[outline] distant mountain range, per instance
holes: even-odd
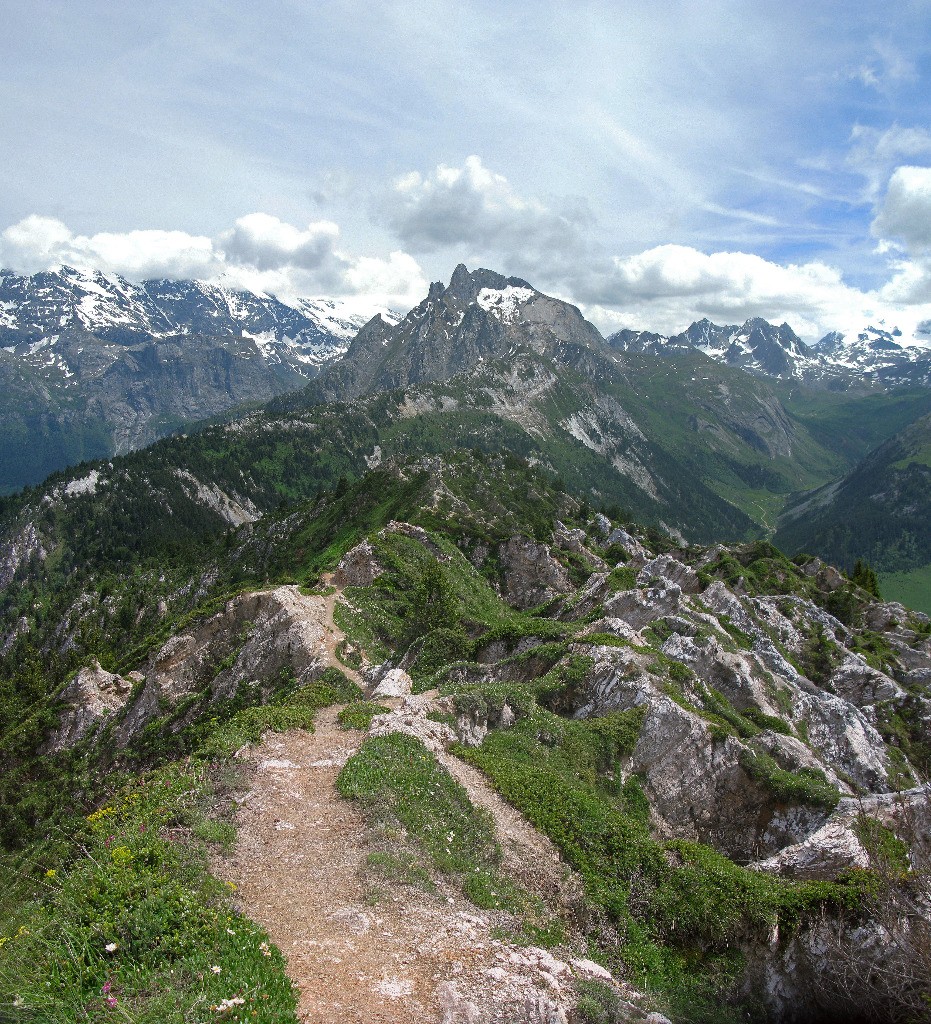
[[[0,270],[0,390],[4,400],[0,423],[0,492],[41,481],[48,473],[87,458],[98,458],[131,450],[201,420],[301,387],[325,365],[343,353],[360,326],[377,311],[390,322],[400,317],[386,308],[372,308],[361,314],[335,299],[302,299],[290,305],[273,297],[196,281],[151,280],[136,285],[118,276],[65,268],[24,277]]]
[[[931,485],[921,467],[908,470],[908,524],[894,505],[881,508],[861,531],[850,528],[848,492],[867,508],[860,478],[872,464],[863,456],[931,411],[927,351],[921,341],[871,327],[852,340],[831,334],[816,347],[806,346],[789,327],[752,319],[739,328],[700,321],[674,337],[624,330],[605,340],[576,307],[543,294],[523,279],[458,266],[447,287],[438,282],[404,319],[384,309],[361,325],[333,300],[294,303],[191,281],[133,283],[64,269],[27,278],[1,274],[0,385],[5,400],[0,425],[0,488],[9,491],[79,461],[109,459],[208,417],[239,420],[156,448],[118,469],[100,464],[92,479],[111,495],[100,507],[103,519],[154,503],[180,528],[180,522],[245,521],[393,458],[447,453],[458,448],[511,452],[560,476],[569,490],[695,541],[732,540],[773,533],[786,548],[803,547],[846,564],[863,555],[891,570],[924,561],[922,517],[931,513]],[[86,470],[53,479],[43,488],[54,504],[88,479]],[[893,465],[893,488],[870,484],[871,493],[900,495],[904,478]],[[810,503],[804,492],[825,487]]]
[[[805,345],[787,323],[776,326],[761,318],[753,318],[738,326],[719,326],[704,318],[677,335],[666,336],[646,331],[623,330],[610,335],[607,342],[619,351],[647,353],[662,356],[681,349],[696,349],[715,360],[751,373],[841,390],[861,388],[866,385],[890,388],[931,383],[931,325],[922,324],[914,337],[905,338],[898,328],[888,330],[883,326],[867,325],[855,336],[847,336],[839,332],[830,332],[814,346]]]
[[[693,346],[670,347],[663,358],[609,346],[576,307],[543,294],[521,279],[459,266],[447,286],[435,282],[424,300],[397,324],[376,316],[363,326],[343,355],[299,390],[277,396],[263,409],[189,437],[172,439],[122,461],[51,478],[42,489],[56,507],[89,487],[104,495],[95,507],[102,517],[149,515],[144,509],[162,507],[179,539],[183,523],[244,522],[392,459],[446,453],[462,448],[516,454],[560,477],[568,490],[695,540],[742,539],[775,529],[778,514],[789,495],[837,479],[872,447],[931,408],[931,394],[924,388],[898,394],[845,395],[826,391],[809,406],[798,403],[781,382],[712,361]],[[170,341],[182,349],[201,335],[189,335]],[[97,537],[97,525],[81,521]]]

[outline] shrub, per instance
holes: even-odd
[[[338,724],[345,729],[355,729],[367,731],[373,718],[380,714],[388,713],[390,709],[377,703],[366,701],[354,701],[339,711],[337,718]]]

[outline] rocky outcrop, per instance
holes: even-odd
[[[113,717],[126,706],[135,681],[104,670],[96,660],[90,666],[81,669],[70,683],[60,692],[59,699],[64,705],[58,724],[41,749],[43,754],[53,754],[72,747],[88,736],[100,725]]]
[[[152,719],[171,715],[179,706],[190,705],[189,716],[207,713],[204,705],[233,698],[244,685],[254,687],[259,701],[291,675],[299,686],[315,679],[328,663],[325,602],[321,597],[303,595],[297,586],[284,586],[272,590],[244,594],[230,600],[222,611],[167,640],[127,682],[96,667],[83,670],[61,696],[72,706],[64,712],[60,725],[48,742],[49,749],[63,749],[74,745],[105,717],[113,718],[113,743],[125,747]],[[182,715],[168,728],[181,728],[188,719]],[[139,684],[131,702],[132,677]]]
[[[701,588],[697,572],[692,568],[668,555],[661,555],[645,562],[639,572],[637,578],[638,586],[648,586],[654,581],[664,581],[677,585],[683,593],[690,594],[699,592]]]
[[[682,597],[681,588],[676,584],[662,581],[642,589],[636,589],[620,592],[605,601],[604,608],[606,615],[622,620],[635,629],[640,630],[659,618],[674,614],[679,610]]]
[[[340,561],[333,575],[333,583],[339,587],[356,586],[368,586],[381,574],[382,570],[375,557],[371,543],[366,540],[349,550]]]
[[[9,541],[0,548],[0,587],[5,587],[12,582],[21,566],[33,558],[44,561],[47,555],[40,535],[34,524],[29,523],[11,537]]]
[[[412,681],[410,676],[400,668],[391,668],[381,676],[371,694],[372,699],[405,697],[410,695],[412,691]]]
[[[552,554],[547,546],[530,540],[525,537],[513,537],[498,548],[499,563],[501,568],[501,588],[504,599],[514,607],[521,609],[532,608],[571,591],[572,587],[567,570]]]

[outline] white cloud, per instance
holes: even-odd
[[[339,228],[334,222],[320,221],[301,229],[266,213],[253,213],[237,219],[233,227],[213,239],[180,231],[134,230],[120,233],[104,232],[89,236],[77,235],[58,219],[32,215],[0,232],[0,265],[22,273],[33,273],[63,264],[119,274],[133,280],[160,277],[179,279],[198,278],[290,298],[319,295],[357,296],[403,309],[419,301],[428,284],[415,258],[399,250],[384,258],[352,255],[338,249]]]
[[[917,78],[915,64],[897,49],[887,42],[875,40],[872,44],[873,54],[857,68],[854,76],[864,85],[883,93],[902,82],[914,82]]]
[[[520,196],[506,177],[487,168],[479,156],[471,155],[460,168],[441,164],[426,178],[415,170],[398,178],[384,200],[383,215],[402,242],[414,251],[429,252],[448,247],[466,246],[475,251],[492,251],[503,255],[520,254],[525,262],[545,258],[554,250],[561,254],[579,250],[583,245],[582,229],[592,220],[583,202],[577,200],[561,204],[561,209],[552,209],[538,199]]]
[[[903,126],[896,123],[883,131],[858,124],[853,127],[850,137],[851,146],[846,163],[868,180],[863,199],[870,202],[875,202],[893,170],[905,159],[913,161],[922,157],[931,157],[931,133],[920,127]]]
[[[304,231],[266,213],[253,213],[238,219],[233,229],[220,237],[227,257],[231,262],[253,267],[259,270],[270,270],[288,266],[315,269],[333,256],[333,249],[339,234],[338,224],[327,221],[310,223]]]
[[[429,284],[414,257],[402,251],[393,251],[386,260],[374,257],[359,257],[346,272],[346,280],[355,294],[380,296],[384,302],[387,296],[398,296],[397,304],[403,308],[415,306],[423,298]]]
[[[611,271],[602,275],[587,297],[586,314],[606,332],[624,328],[656,330],[668,334],[679,332],[694,321],[705,316],[719,323],[740,323],[751,317],[762,317],[775,323],[786,322],[804,339],[813,343],[833,329],[855,334],[868,324],[882,321],[910,334],[921,319],[931,316],[931,306],[905,308],[890,291],[862,291],[847,284],[839,270],[822,262],[782,265],[745,252],[704,253],[690,247],[665,244],[628,257],[614,259]]]
[[[733,324],[757,315],[778,322],[786,320],[802,335],[819,336],[838,326],[838,314],[854,301],[860,306],[862,297],[844,283],[839,271],[821,262],[784,266],[744,252],[718,252],[708,254],[687,246],[662,245],[625,258],[615,258],[611,271],[603,275],[591,297],[600,314],[623,326],[636,326],[669,332],[681,330],[693,320],[705,317]],[[613,308],[613,317],[604,311]]]
[[[901,166],[893,173],[885,196],[872,224],[872,232],[880,238],[878,248],[891,255],[890,266],[894,273],[892,278],[881,290],[882,298],[891,303],[913,305],[931,302],[931,167]]]
[[[209,238],[179,231],[137,230],[120,233],[103,232],[91,236],[75,235],[58,219],[32,215],[0,233],[0,263],[23,272],[35,272],[60,263],[122,273],[129,277],[207,277],[219,271],[221,261]]]
[[[931,247],[931,167],[903,166],[896,169],[890,180],[888,190],[880,210],[872,226],[874,234],[884,239],[899,239],[911,252],[921,252]]]

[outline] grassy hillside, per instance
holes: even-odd
[[[809,551],[850,569],[858,557],[870,562],[878,570],[889,573],[908,571],[931,561],[931,435],[931,415],[925,415],[873,451],[850,473],[838,482],[807,495],[799,495],[787,509],[775,538],[777,544],[789,551]]]
[[[879,581],[882,594],[886,599],[899,602],[909,607],[931,614],[931,565],[925,565],[914,569],[900,572],[879,574]]]

